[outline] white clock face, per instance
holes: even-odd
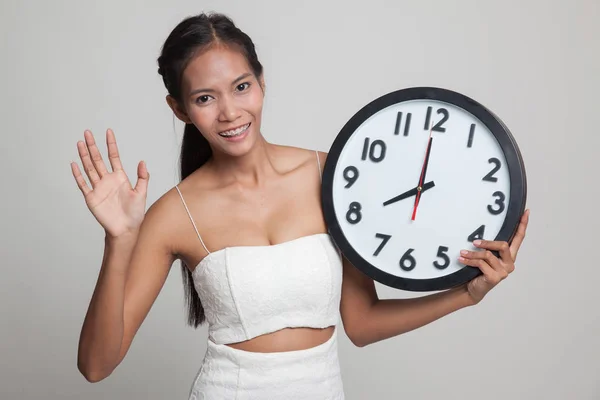
[[[332,184],[333,207],[340,229],[351,247],[366,261],[378,269],[396,277],[419,279],[440,278],[466,267],[458,261],[460,249],[476,249],[471,242],[475,239],[494,240],[502,228],[511,196],[509,171],[503,151],[495,137],[483,123],[465,110],[449,103],[433,100],[410,100],[387,107],[372,115],[357,128],[345,144],[336,163]],[[432,138],[424,181],[420,182],[430,137]],[[420,184],[423,189],[415,212],[415,202]],[[397,197],[407,192],[407,197],[394,201]]]

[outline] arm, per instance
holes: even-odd
[[[529,219],[529,209],[522,216],[516,233],[510,245],[506,242],[481,240],[473,243],[482,250],[476,251],[469,251],[462,255],[460,262],[466,265],[480,269],[482,274],[465,284],[452,289],[419,298],[379,300],[375,291],[374,282],[351,264],[344,257],[341,309],[342,318],[347,334],[354,344],[361,347],[419,328],[455,311],[479,303],[487,293],[514,271],[518,251],[524,239]],[[499,252],[500,257],[495,257],[490,250],[495,250]]]
[[[408,332],[434,321],[452,312],[471,304],[470,297],[464,288],[449,291],[413,299],[390,299],[380,300],[377,295],[374,281],[356,268],[343,256],[343,268],[342,291],[340,309],[343,325],[348,336],[355,345],[361,347]],[[327,153],[319,152],[322,166],[326,164]]]
[[[388,299],[380,300],[377,295],[373,280],[365,275],[344,258],[343,263],[343,275],[341,309],[341,313],[344,326],[349,338],[356,346],[361,347],[408,332],[423,326],[457,310],[473,304],[465,286],[418,298],[404,299]]]
[[[77,143],[79,155],[90,185],[85,180],[77,163],[71,163],[72,173],[90,211],[106,232],[104,255],[97,282],[81,331],[78,352],[77,367],[87,380],[95,382],[107,377],[121,361],[126,353],[134,335],[147,314],[165,280],[173,260],[169,245],[174,227],[173,219],[161,217],[169,212],[165,202],[169,195],[164,196],[145,213],[145,205],[149,175],[144,162],[139,162],[137,172],[138,180],[133,188],[122,166],[114,133],[109,129],[106,136],[111,171],[106,167],[91,131],[84,132],[85,140]]]
[[[124,358],[136,333],[149,311],[164,283],[174,259],[167,245],[168,228],[160,217],[160,210],[165,207],[159,201],[149,209],[138,231],[114,238],[107,235],[103,260],[95,290],[91,299],[81,332],[78,353],[78,368],[88,381],[96,382],[108,377]]]

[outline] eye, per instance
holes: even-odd
[[[211,96],[207,95],[201,95],[196,99],[196,103],[206,103],[210,100]]]
[[[250,85],[250,84],[248,81],[237,86],[236,89],[239,91],[243,91],[247,89]]]

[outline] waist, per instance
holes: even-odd
[[[337,326],[332,326],[333,331],[328,339],[324,342],[318,345],[304,349],[298,350],[264,352],[250,351],[235,348],[225,344],[218,344],[208,339],[206,358],[221,359],[224,364],[231,363],[238,366],[259,365],[263,371],[267,370],[275,370],[279,368],[286,367],[302,368],[302,366],[316,365],[329,360],[333,358],[337,361],[337,335],[338,331]]]
[[[286,312],[270,313],[267,312],[268,315],[260,315],[260,311],[265,312],[266,308],[261,306],[256,312],[246,309],[244,323],[234,315],[218,318],[216,323],[209,323],[208,334],[211,341],[218,344],[224,344],[239,343],[247,341],[288,328],[300,328],[323,329],[337,325],[339,321],[339,306],[338,301],[326,303],[322,308],[307,308],[292,310]]]
[[[252,339],[237,343],[229,343],[225,345],[238,350],[264,353],[303,350],[315,347],[328,341],[335,332],[335,326],[319,329],[306,327],[286,328],[270,333],[259,336]]]

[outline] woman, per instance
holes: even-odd
[[[107,378],[126,355],[133,338],[157,296],[175,259],[181,260],[191,325],[209,324],[208,348],[189,398],[230,399],[282,398],[289,399],[344,399],[337,353],[338,314],[351,341],[360,347],[413,330],[461,308],[479,303],[486,294],[514,270],[514,261],[527,229],[528,211],[524,214],[513,243],[482,241],[480,251],[465,253],[462,263],[482,269],[483,274],[467,284],[438,294],[407,300],[378,300],[373,281],[354,268],[338,251],[328,235],[320,204],[321,169],[326,159],[326,153],[268,143],[260,131],[265,82],[252,40],[223,15],[200,15],[183,20],[167,38],[157,64],[167,90],[167,103],[185,126],[181,158],[182,181],[144,212],[149,175],[145,163],[138,163],[137,182],[132,188],[122,167],[114,134],[108,129],[106,137],[111,171],[107,170],[90,131],[77,145],[81,161],[92,188],[88,186],[75,162],[71,170],[91,212],[105,230],[105,252],[98,280],[80,335],[78,369],[91,383]],[[501,257],[496,259],[488,250],[499,250]]]

